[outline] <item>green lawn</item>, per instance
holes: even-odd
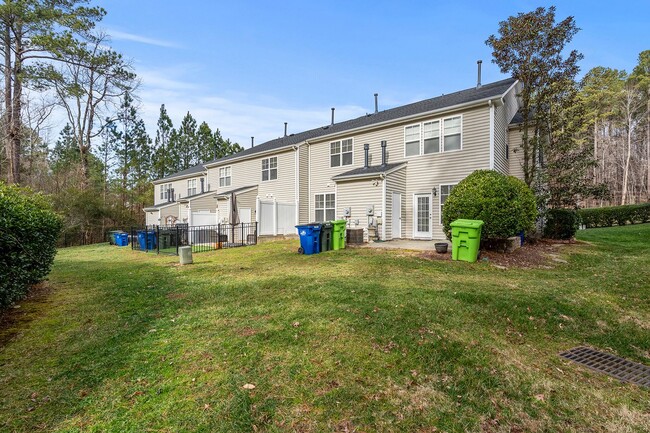
[[[0,431],[15,432],[53,431],[62,432],[273,432],[277,431],[514,432],[650,432],[650,391],[594,373],[559,358],[557,352],[579,345],[589,345],[650,365],[650,224],[579,232],[585,243],[557,248],[567,263],[550,261],[552,268],[502,270],[484,262],[473,264],[432,261],[412,253],[355,249],[312,256],[296,255],[297,241],[284,241],[194,255],[195,265],[177,267],[177,257],[159,256],[104,245],[60,250],[49,281],[49,294],[21,304],[15,323],[0,330],[0,419]]]

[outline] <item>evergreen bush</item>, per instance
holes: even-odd
[[[482,230],[482,239],[504,239],[533,229],[538,214],[534,194],[524,182],[512,176],[507,176],[492,170],[479,170],[472,173],[453,188],[443,207],[443,226],[446,236],[451,240],[451,232],[450,223],[457,219],[470,219],[485,221]]]
[[[46,197],[30,190],[0,183],[0,277],[0,308],[4,308],[25,296],[31,286],[44,279],[49,272],[56,253],[56,245],[62,225],[60,217],[53,212],[51,205]]]

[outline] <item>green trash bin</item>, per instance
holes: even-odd
[[[332,249],[334,250],[345,249],[346,234],[346,230],[347,220],[335,220],[331,222],[333,227],[332,232]]]
[[[454,221],[450,224],[452,231],[452,260],[456,260],[470,262],[476,262],[478,255],[480,245],[481,231],[484,222],[480,220],[475,220],[459,219]]]
[[[330,222],[321,223],[320,240],[320,251],[322,252],[329,251],[333,249],[333,238],[332,234],[333,230],[333,224]]]

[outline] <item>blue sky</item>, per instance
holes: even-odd
[[[296,132],[330,123],[331,107],[336,107],[337,121],[359,116],[374,109],[373,93],[379,93],[380,110],[470,87],[476,84],[476,59],[483,59],[483,83],[506,78],[491,61],[490,51],[484,42],[508,16],[553,4],[549,2],[511,1],[400,2],[396,1],[287,1],[275,2],[227,1],[110,0],[98,2],[109,12],[100,26],[112,36],[113,46],[132,62],[142,82],[139,94],[141,115],[146,121],[149,133],[153,138],[160,105],[165,103],[176,127],[187,110],[197,119],[221,130],[223,136],[248,146],[252,135],[258,143],[283,135],[283,122],[289,122],[289,133]],[[624,2],[570,1],[556,3],[558,20],[572,14],[581,30],[571,46],[586,55],[581,64],[583,73],[598,65],[630,70],[635,66],[639,52],[650,48],[650,1],[629,1]]]

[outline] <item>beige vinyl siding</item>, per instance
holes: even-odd
[[[237,202],[237,206],[239,209],[244,208],[251,208],[251,222],[255,222],[256,220],[257,191],[258,190],[252,190],[241,194],[238,194],[236,198]]]
[[[495,106],[494,131],[494,169],[499,172],[507,175],[509,171],[508,161],[506,153],[507,138],[507,125],[508,123],[506,119],[507,109],[505,105]]]
[[[193,212],[208,210],[206,211],[216,212],[217,205],[217,201],[214,193],[202,197],[190,200],[190,207]]]
[[[175,224],[178,220],[179,214],[179,204],[177,203],[160,209],[160,225],[168,225],[168,220],[166,219],[170,216],[173,217],[171,224]]]
[[[296,199],[295,194],[295,151],[291,148],[269,155],[259,156],[255,158],[230,162],[226,161],[218,166],[208,168],[208,175],[209,182],[212,186],[212,189],[221,193],[247,186],[259,186],[258,193],[261,199],[267,199],[274,198],[279,202],[290,203],[294,204]],[[277,157],[277,161],[278,175],[277,179],[269,181],[262,181],[262,160],[270,157]],[[231,185],[226,187],[219,187],[219,168],[231,166]]]
[[[158,220],[159,214],[159,210],[154,210],[156,211],[146,212],[146,225],[160,225],[160,223]]]
[[[229,223],[230,219],[230,200],[224,197],[220,197],[217,201],[218,205],[218,223]]]
[[[302,145],[299,149],[299,224],[305,224],[310,222],[309,207],[309,149],[307,145]]]
[[[422,118],[418,121],[405,122],[386,128],[380,128],[353,136],[354,165],[350,166],[329,168],[329,143],[335,139],[322,140],[311,144],[311,172],[310,217],[314,218],[314,194],[331,192],[334,188],[333,176],[358,167],[362,167],[364,163],[363,143],[368,143],[370,147],[371,165],[381,164],[381,152],[380,141],[387,140],[388,163],[408,161],[408,175],[406,181],[406,192],[402,199],[405,212],[403,223],[403,237],[410,238],[413,234],[413,193],[431,193],[434,187],[439,189],[439,184],[455,184],[477,169],[488,169],[490,158],[489,148],[490,128],[489,108],[486,104],[472,109]],[[462,150],[409,157],[404,157],[404,126],[452,116],[462,114]],[[438,199],[434,196],[432,204],[432,215],[433,238],[438,240],[444,238],[438,215]],[[358,199],[362,206],[365,195],[362,191]],[[351,136],[342,134],[340,138],[347,138]],[[337,210],[342,209],[337,203]]]
[[[189,222],[189,211],[188,204],[186,203],[179,203],[179,218],[180,222],[184,224]]]
[[[518,127],[509,128],[508,136],[509,146],[509,174],[518,178],[524,180],[523,162],[524,156],[523,149],[521,148],[522,140],[522,130]]]
[[[387,175],[385,180],[386,184],[386,214],[384,217],[386,239],[393,239],[392,227],[392,223],[394,216],[392,213],[392,196],[393,192],[400,193],[402,197],[401,201],[402,233],[402,237],[406,237],[405,234],[404,222],[406,217],[405,206],[407,167],[402,167],[396,171]]]
[[[192,179],[196,179],[196,194],[200,193],[201,183],[200,179],[202,178],[206,179],[204,185],[204,191],[209,191],[208,186],[209,182],[208,182],[206,177],[202,175],[197,175],[197,176],[169,182],[163,182],[159,184],[154,185],[155,190],[154,193],[154,204],[158,204],[162,203],[166,201],[165,199],[160,199],[160,185],[165,185],[170,183],[174,189],[175,195],[177,201],[188,196],[187,191],[188,180]]]
[[[382,198],[383,182],[379,177],[374,179],[365,179],[352,181],[338,182],[336,189],[336,218],[339,219],[343,217],[345,208],[349,207],[351,211],[349,228],[362,228],[366,229],[365,233],[367,234],[368,224],[369,219],[366,213],[367,206],[374,206],[375,217],[381,212],[383,202]],[[323,193],[330,193],[334,191],[326,191]],[[381,234],[381,226],[379,226],[379,231]],[[358,226],[356,223],[357,219],[359,222]]]

